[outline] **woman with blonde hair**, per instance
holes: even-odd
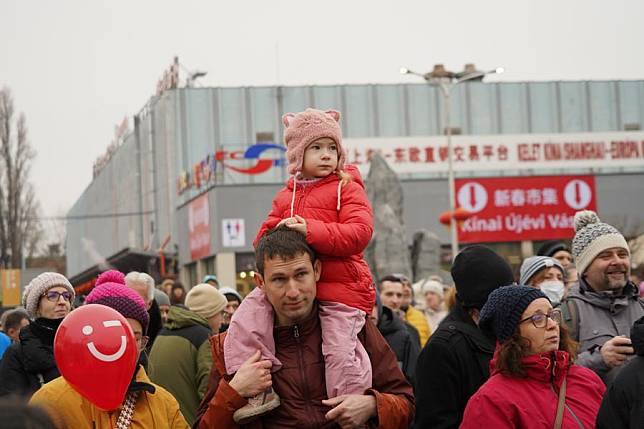
[[[565,291],[565,269],[559,261],[551,257],[543,256],[534,256],[525,259],[522,264],[520,270],[520,284],[534,287],[540,289],[548,298],[555,307],[558,307],[563,298]]]

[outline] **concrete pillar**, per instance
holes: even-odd
[[[226,286],[236,289],[236,258],[234,252],[223,252],[216,255],[216,274],[221,287]]]
[[[190,269],[189,265],[184,265],[180,271],[179,280],[184,286],[187,292],[193,285],[190,282],[190,275],[189,271]]]
[[[534,255],[534,249],[533,242],[529,240],[523,240],[525,241],[521,241],[521,255],[523,259]]]
[[[197,262],[197,271],[196,269],[197,275],[197,283],[201,283],[205,275],[209,274],[213,274],[207,272],[207,268],[206,259],[202,259],[198,261]]]

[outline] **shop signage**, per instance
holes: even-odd
[[[284,159],[285,147],[281,145],[262,143],[253,145],[243,150],[234,151],[226,150],[220,150],[208,155],[199,162],[194,165],[191,171],[186,171],[182,172],[177,182],[177,193],[180,195],[191,188],[198,189],[206,187],[214,182],[215,174],[219,165],[224,168],[237,173],[247,175],[257,175],[268,171],[274,167],[281,167],[284,163]],[[267,152],[274,156],[271,158],[262,157]],[[247,164],[250,162],[253,164],[249,166],[243,166],[243,162]]]
[[[164,91],[171,89],[176,89],[179,85],[179,62],[178,57],[174,57],[173,62],[164,72],[161,78],[157,81],[156,90],[156,94],[157,96],[161,95]]]
[[[245,247],[245,236],[244,219],[222,219],[222,243],[223,247]]]
[[[208,195],[204,194],[191,201],[188,205],[189,246],[191,260],[197,260],[210,255],[210,237],[211,235],[209,221],[210,216],[208,200]]]
[[[109,162],[120,146],[124,141],[125,137],[131,132],[129,125],[128,117],[125,117],[120,124],[114,126],[114,138],[108,147],[105,154],[98,157],[93,164],[93,178],[95,178]]]
[[[483,135],[452,136],[454,170],[462,175],[482,172],[519,171],[538,175],[540,171],[570,169],[601,171],[607,168],[627,168],[644,169],[644,132],[612,132],[606,133]],[[348,138],[343,141],[347,154],[348,163],[358,165],[363,175],[367,174],[371,157],[379,152],[397,174],[421,174],[434,173],[443,174],[447,172],[448,149],[445,136],[427,137],[408,137]],[[177,191],[179,195],[190,189],[200,189],[214,183],[215,173],[219,167],[234,173],[245,175],[258,175],[286,165],[284,158],[285,147],[281,145],[262,143],[240,150],[220,150],[208,155],[189,170],[183,171],[177,181]]]
[[[539,177],[518,177],[459,179],[455,180],[455,187],[457,206],[466,210],[472,215],[458,226],[459,241],[463,243],[498,242],[529,240],[570,239],[574,234],[574,214],[581,209],[596,210],[595,180],[593,176],[543,176]]]
[[[564,169],[576,168],[585,169],[600,169],[608,167],[635,167],[644,168],[644,132],[613,132],[609,133],[544,134],[452,136],[454,170],[458,172],[477,172],[482,171]],[[412,137],[345,139],[344,143],[348,157],[348,162],[359,166],[363,174],[367,173],[369,161],[376,151],[383,156],[394,171],[399,174],[427,173],[432,172],[443,173],[447,172],[448,149],[445,135],[432,137]]]
[[[21,271],[17,269],[9,269],[5,270],[0,270],[0,279],[2,295],[2,305],[5,307],[12,307],[21,305]]]

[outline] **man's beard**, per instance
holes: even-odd
[[[611,277],[607,272],[605,275],[605,283],[607,286],[609,290],[617,290],[621,289],[625,287],[628,281],[628,272],[623,272],[623,278],[619,279],[611,279]]]

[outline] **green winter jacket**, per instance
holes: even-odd
[[[157,336],[150,353],[148,368],[149,376],[152,381],[168,390],[178,400],[182,414],[191,426],[194,421],[197,408],[207,388],[209,372],[212,366],[212,357],[210,345],[208,340],[211,333],[207,320],[195,313],[179,306],[172,306],[169,311],[167,323]]]

